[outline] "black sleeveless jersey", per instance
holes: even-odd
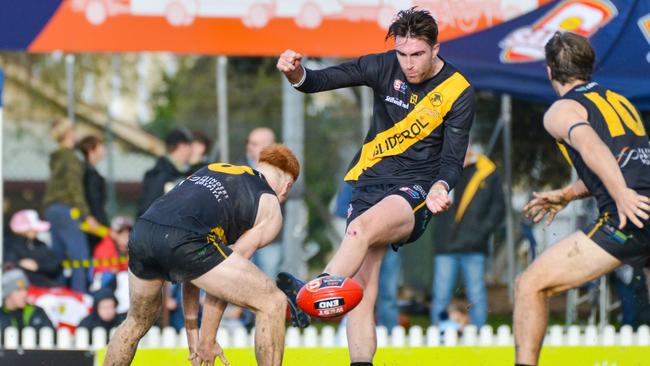
[[[603,142],[607,145],[619,164],[628,187],[644,195],[650,194],[650,143],[640,116],[634,106],[623,96],[605,88],[594,82],[577,86],[566,94],[562,99],[569,99],[574,100],[581,104],[588,112],[588,121]],[[612,212],[616,211],[615,203],[602,182],[587,166],[577,151],[563,141],[558,141],[560,148],[565,156],[575,168],[578,175],[583,181],[590,192],[596,199],[601,212]]]
[[[222,243],[227,245],[234,244],[239,237],[253,226],[256,218],[260,196],[264,193],[275,194],[261,174],[247,166],[238,166],[227,164],[215,163],[200,169],[173,188],[170,192],[157,199],[140,218],[154,223],[184,229],[202,235],[214,234]]]
[[[443,67],[435,76],[418,84],[410,84],[401,69],[395,50],[379,54],[370,54],[342,64],[320,70],[305,69],[305,80],[295,87],[300,91],[310,93],[346,87],[365,85],[373,89],[374,101],[372,121],[362,147],[354,158],[344,179],[358,186],[377,184],[398,184],[406,182],[424,182],[431,183],[441,180],[446,182],[451,190],[459,179],[462,169],[475,109],[474,92],[469,82],[452,64],[445,62]]]

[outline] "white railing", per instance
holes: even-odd
[[[407,331],[402,327],[395,327],[390,334],[385,327],[377,327],[377,339],[379,347],[422,347],[479,346],[513,346],[513,336],[509,327],[504,325],[494,330],[489,326],[484,326],[479,329],[473,326],[467,326],[461,336],[451,329],[441,333],[437,327],[431,326],[425,330],[418,326],[413,326]],[[23,328],[21,336],[22,344],[19,344],[19,331],[13,327],[7,327],[2,333],[2,344],[5,349],[67,349],[90,350],[105,347],[110,335],[102,328],[95,328],[90,333],[87,329],[79,328],[74,335],[67,329],[54,330],[50,328],[42,328],[38,332],[32,328]],[[618,333],[613,326],[607,325],[600,330],[595,326],[580,327],[572,325],[566,329],[562,326],[550,326],[544,344],[552,346],[630,346],[634,345],[650,346],[650,327],[643,325],[635,333],[630,326],[623,326]],[[286,339],[286,347],[347,347],[346,333],[342,328],[336,329],[331,326],[324,326],[320,332],[312,326],[302,331],[296,328],[287,328]],[[163,328],[153,327],[141,341],[140,348],[185,348],[187,344],[184,330],[177,332],[171,327]],[[220,329],[217,335],[218,342],[225,348],[252,347],[254,338],[254,331],[248,332],[243,328],[236,328],[232,330]]]

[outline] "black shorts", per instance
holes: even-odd
[[[618,228],[619,223],[617,214],[603,213],[595,222],[588,226],[583,230],[588,237],[607,252],[621,261],[634,267],[646,267],[650,266],[650,222],[644,222],[644,228],[640,229],[628,220],[626,227],[620,231]]]
[[[159,225],[143,219],[139,219],[134,226],[130,234],[128,245],[129,253],[129,269],[137,277],[143,279],[151,279],[160,278],[174,282],[182,282],[194,279],[204,274],[219,264],[231,254],[232,250],[222,243],[212,235],[203,235],[170,226]]]
[[[426,206],[426,198],[431,184],[420,184],[384,184],[370,185],[354,187],[352,193],[352,197],[348,208],[347,223],[348,225],[355,219],[384,198],[391,195],[397,195],[405,198],[412,208],[415,220],[414,228],[410,236],[406,239],[398,243],[392,243],[393,250],[397,250],[400,246],[416,241],[424,232],[432,214]]]

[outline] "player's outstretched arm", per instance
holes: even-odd
[[[571,201],[589,196],[590,193],[582,180],[579,180],[568,186],[560,189],[542,192],[533,192],[533,199],[526,204],[523,209],[526,217],[532,218],[534,222],[539,222],[547,215],[546,225],[550,225],[558,212],[565,208]]]
[[[628,219],[639,228],[643,227],[642,220],[648,220],[650,210],[650,198],[639,195],[633,190],[628,188],[621,171],[612,153],[589,124],[584,122],[588,120],[586,110],[577,102],[570,100],[560,100],[552,105],[544,116],[544,125],[551,135],[566,142],[579,152],[585,163],[600,179],[616,204],[620,223],[619,228],[624,228]]]

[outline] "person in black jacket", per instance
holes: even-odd
[[[19,341],[20,343],[21,330],[26,327],[32,327],[37,330],[44,327],[53,327],[53,324],[43,309],[37,306],[27,303],[27,289],[29,286],[29,281],[22,270],[18,269],[13,269],[3,273],[2,284],[3,288],[2,295],[2,307],[0,310],[0,331],[4,331],[6,327],[16,327],[19,331]]]
[[[108,332],[112,329],[120,325],[125,318],[127,314],[118,314],[116,310],[117,304],[117,300],[111,288],[102,288],[93,295],[93,312],[81,321],[78,327],[82,327],[88,329],[91,333],[93,329],[98,327],[103,328]]]
[[[144,176],[138,210],[138,216],[142,215],[156,199],[170,190],[180,181],[186,177],[189,169],[188,163],[192,152],[192,136],[190,132],[183,128],[179,128],[170,132],[166,137],[165,141],[168,151],[167,155],[159,157],[153,168],[147,171]]]
[[[100,223],[107,226],[109,222],[105,207],[107,194],[105,178],[97,171],[96,167],[99,162],[104,159],[106,152],[104,143],[101,138],[94,135],[90,135],[83,138],[77,145],[83,154],[85,159],[85,167],[83,180],[85,193],[90,212]]]
[[[3,262],[8,267],[15,267],[23,270],[31,283],[36,286],[43,287],[51,287],[58,286],[58,278],[61,273],[61,265],[55,258],[54,254],[48,246],[37,238],[38,233],[44,232],[50,230],[50,223],[40,220],[35,210],[22,210],[15,213],[10,221],[10,227],[14,235],[8,238],[5,244],[5,250]]]
[[[453,292],[456,285],[458,272],[462,271],[466,293],[471,305],[470,310],[471,323],[479,327],[486,324],[487,316],[487,295],[484,276],[489,237],[503,223],[505,204],[501,181],[494,163],[484,155],[477,153],[470,147],[467,152],[461,178],[453,193],[453,204],[448,211],[439,216],[435,230],[436,241],[434,262],[433,297],[431,309],[431,324],[438,324],[441,319],[440,315],[445,312],[452,299]]]

